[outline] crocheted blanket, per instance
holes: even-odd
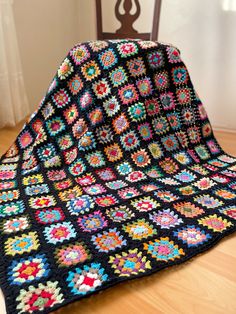
[[[236,159],[223,152],[213,135],[211,125],[203,106],[193,87],[187,69],[181,59],[179,50],[173,46],[156,42],[136,40],[114,40],[110,41],[92,41],[78,44],[72,48],[60,66],[36,112],[31,116],[12,145],[2,157],[0,165],[0,282],[5,298],[8,313],[48,313],[64,305],[126,280],[151,274],[169,266],[181,263],[215,245],[220,239],[236,230]]]

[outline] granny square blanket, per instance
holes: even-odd
[[[179,49],[170,44],[138,40],[91,41],[78,44],[71,49],[61,64],[37,110],[31,116],[12,145],[0,159],[0,284],[4,294],[7,310],[9,314],[30,313],[48,313],[58,308],[126,280],[151,274],[169,266],[181,263],[215,245],[220,239],[236,230],[236,159],[224,152],[216,141],[204,107],[194,89],[185,65],[182,61]]]

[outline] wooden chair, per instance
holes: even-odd
[[[122,0],[117,0],[115,7],[115,15],[116,19],[120,21],[121,27],[117,29],[115,33],[104,32],[102,25],[102,5],[101,0],[96,0],[96,5],[97,27],[97,39],[102,40],[111,39],[115,39],[120,38],[118,39],[131,38],[139,38],[145,40],[153,40],[153,41],[157,40],[158,34],[160,16],[161,4],[161,0],[155,0],[154,11],[153,16],[152,29],[150,33],[138,33],[138,31],[133,28],[133,23],[137,20],[140,15],[141,10],[139,0],[134,0],[134,3],[136,7],[136,12],[133,14],[130,13],[133,6],[133,0],[125,0],[123,6],[125,12],[123,15],[119,12]]]

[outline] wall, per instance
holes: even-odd
[[[171,43],[179,47],[182,53],[182,57],[189,69],[194,84],[206,108],[212,123],[215,128],[236,130],[236,97],[235,93],[236,77],[235,73],[236,63],[235,55],[236,47],[236,5],[236,0],[207,0],[203,1],[195,0],[163,0],[160,25],[159,40],[164,42]],[[95,9],[94,0],[79,0],[78,20],[80,25],[79,30],[79,37],[82,41],[96,38]],[[138,30],[144,32],[149,30],[151,18],[150,13],[153,7],[153,0],[140,0],[142,7],[142,15],[135,25]],[[112,19],[112,14],[115,0],[103,0],[105,4],[104,7],[107,13],[105,17],[104,26],[105,30],[110,31],[117,29],[119,24]]]
[[[79,35],[77,23],[78,19],[77,0],[14,0],[13,6],[18,42],[21,58],[26,90],[30,105],[33,112],[44,95],[59,65],[70,47],[74,45],[78,40]]]

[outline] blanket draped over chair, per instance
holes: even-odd
[[[126,39],[128,40],[92,41],[77,44],[71,49],[61,64],[37,110],[26,123],[14,142],[0,160],[0,284],[5,297],[7,312],[11,314],[28,313],[48,313],[67,304],[126,280],[151,274],[169,266],[181,263],[215,245],[220,239],[236,230],[236,159],[224,152],[216,141],[204,107],[194,89],[185,65],[182,61],[179,49],[171,45],[156,42]]]

